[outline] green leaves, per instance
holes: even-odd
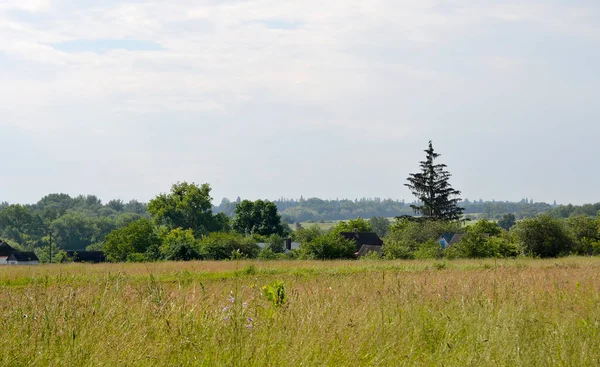
[[[225,218],[221,215],[214,216],[212,210],[212,199],[210,195],[211,187],[207,184],[203,184],[199,186],[193,183],[182,182],[173,185],[169,194],[160,194],[149,202],[148,209],[149,212],[157,224],[165,225],[170,229],[180,228],[193,230],[196,238],[211,232],[223,230],[228,224]]]
[[[256,234],[264,236],[269,236],[275,234],[282,235],[286,235],[286,226],[281,222],[281,217],[278,213],[276,205],[269,201],[258,200],[254,202],[245,200],[235,206],[235,218],[233,222],[233,227],[238,233],[249,235]]]

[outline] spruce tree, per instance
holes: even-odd
[[[426,156],[426,160],[420,162],[421,172],[411,174],[408,178],[409,183],[405,184],[417,198],[420,205],[411,205],[416,214],[421,214],[425,219],[440,220],[459,220],[463,212],[464,208],[458,207],[460,191],[453,189],[449,182],[451,175],[446,169],[446,164],[434,164],[435,159],[441,155],[434,151],[431,140],[429,142],[429,148],[425,150]]]

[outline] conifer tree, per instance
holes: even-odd
[[[420,205],[411,205],[416,214],[421,214],[425,219],[442,220],[459,220],[464,210],[457,205],[460,200],[459,196],[461,192],[452,188],[449,182],[451,175],[446,169],[446,164],[434,164],[435,159],[441,155],[434,151],[431,140],[429,142],[429,148],[425,150],[426,156],[426,160],[420,162],[421,172],[411,174],[408,178],[409,183],[405,184],[418,199]]]

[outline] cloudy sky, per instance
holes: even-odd
[[[327,1],[235,0],[122,1],[105,0],[0,0],[0,201],[31,203],[48,193],[95,194],[105,200],[113,198],[148,200],[177,181],[210,182],[217,203],[222,197],[267,198],[313,196],[325,198],[386,197],[413,199],[403,184],[408,174],[415,171],[430,138],[453,174],[452,183],[468,199],[519,200],[526,196],[535,200],[579,203],[600,201],[597,139],[600,135],[600,5],[597,0],[331,0]]]

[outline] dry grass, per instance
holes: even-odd
[[[406,366],[492,366],[583,366],[600,364],[600,258],[568,258],[559,260],[525,260],[436,262],[432,261],[406,262],[205,262],[148,264],[58,265],[0,268],[0,316],[3,320],[0,365],[141,366],[185,365],[264,366],[298,365]],[[285,284],[287,303],[279,309],[264,297],[261,287],[279,279]]]

